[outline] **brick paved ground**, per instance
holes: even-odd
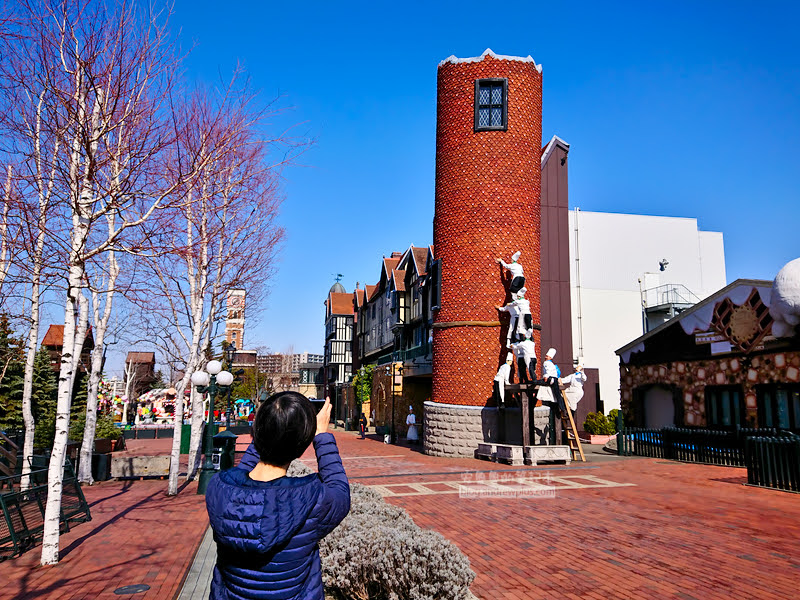
[[[423,483],[424,495],[412,487],[406,491],[415,495],[390,495],[386,500],[407,509],[419,526],[436,529],[466,552],[477,575],[471,590],[481,599],[587,598],[592,599],[619,598],[706,600],[729,598],[800,598],[800,495],[745,487],[745,470],[637,458],[621,459],[591,454],[589,463],[549,468],[536,467],[516,468],[468,459],[451,460],[429,457],[407,448],[385,445],[375,440],[360,441],[353,433],[336,433],[350,479],[369,485]],[[455,492],[452,484],[494,481],[494,487],[520,485],[504,478],[529,479],[547,484],[547,477],[555,478],[540,495],[516,497],[468,497]],[[591,483],[585,476],[618,484],[635,484],[618,487],[566,487],[568,481]]]
[[[471,589],[480,599],[588,598],[645,598],[650,599],[797,598],[800,579],[800,495],[745,487],[742,469],[683,464],[651,459],[618,459],[600,454],[590,456],[590,463],[550,467],[511,467],[474,460],[433,458],[403,446],[387,446],[375,439],[359,440],[353,433],[335,432],[349,477],[387,493],[387,500],[408,510],[419,525],[440,531],[467,553],[478,576]],[[147,583],[151,591],[128,598],[175,599],[208,523],[202,499],[191,485],[175,498],[165,497],[166,481],[106,482],[83,489],[92,507],[93,522],[78,525],[62,537],[62,561],[57,567],[39,568],[37,548],[15,560],[0,563],[0,599],[54,598],[69,599],[119,598],[112,590],[124,585]],[[458,492],[482,486],[484,495]],[[312,453],[303,458],[313,464]]]
[[[175,497],[166,497],[166,480],[120,481],[101,482],[83,489],[92,512],[92,521],[76,525],[61,537],[61,561],[56,567],[39,567],[40,544],[17,559],[0,562],[0,600],[38,599],[85,600],[120,598],[159,600],[175,598],[208,524],[203,496],[196,495],[196,484],[189,484]],[[145,583],[152,588],[145,593],[132,596],[116,596],[113,591],[121,586]]]

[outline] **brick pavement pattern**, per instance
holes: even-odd
[[[354,433],[335,432],[350,480],[399,492],[387,495],[387,501],[405,508],[420,526],[437,530],[463,550],[477,575],[471,591],[481,600],[514,600],[546,598],[599,599],[613,598],[707,600],[738,598],[788,599],[800,597],[800,496],[744,486],[745,474],[742,469],[676,463],[653,459],[625,459],[589,454],[589,464],[546,467],[512,467],[470,459],[445,459],[422,455],[418,448],[385,445],[374,438],[360,441]],[[83,488],[94,518],[62,536],[62,560],[56,567],[40,568],[37,548],[16,559],[0,563],[0,600],[49,599],[80,600],[128,597],[170,600],[177,597],[208,523],[203,500],[192,483],[175,498],[165,497],[166,481],[105,482]],[[151,590],[134,596],[115,596],[115,588],[138,583],[148,584]],[[473,489],[482,485],[499,493],[451,493],[457,483]],[[521,487],[530,492],[538,483],[541,493],[508,493]],[[311,451],[302,460],[314,465]]]
[[[82,487],[91,509],[92,521],[75,525],[61,537],[61,559],[58,565],[51,567],[39,567],[40,544],[18,558],[0,563],[0,600],[52,599],[83,600],[130,598],[156,600],[171,599],[177,596],[198,546],[208,526],[204,497],[196,494],[196,484],[189,484],[175,497],[165,496],[167,484],[166,480],[144,480],[140,481],[110,481]],[[147,592],[130,596],[114,595],[114,589],[133,584],[145,584],[151,587]]]
[[[552,494],[511,497],[489,497],[448,493],[387,496],[387,501],[406,509],[420,527],[435,529],[456,544],[468,556],[477,575],[471,590],[481,600],[525,600],[542,598],[605,599],[610,598],[707,600],[737,598],[787,599],[800,597],[800,495],[743,486],[747,476],[743,469],[679,463],[653,459],[591,456],[587,465],[515,468],[469,459],[444,459],[423,455],[416,449],[385,445],[374,440],[359,441],[354,434],[336,433],[350,480],[373,486],[435,482],[501,481],[505,478],[548,477],[579,480],[582,475],[628,486],[560,487]]]

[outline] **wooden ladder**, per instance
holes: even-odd
[[[560,390],[563,398],[565,410],[568,418],[564,420],[562,411],[562,422],[566,431],[568,444],[572,454],[572,460],[577,461],[579,456],[581,462],[586,462],[585,456],[582,447],[575,425],[572,412],[564,390]]]

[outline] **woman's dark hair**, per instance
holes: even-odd
[[[275,466],[284,466],[302,455],[311,443],[316,433],[316,412],[310,401],[299,392],[285,391],[273,395],[264,402],[257,411],[253,426],[253,435],[255,448],[262,462]]]

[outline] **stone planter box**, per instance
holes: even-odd
[[[586,443],[593,444],[604,445],[611,439],[616,437],[616,434],[612,435],[595,435],[586,433],[582,433],[580,437],[582,441]]]
[[[119,457],[112,458],[111,467],[111,477],[116,478],[162,477],[169,476],[169,469],[170,457],[166,455],[162,456]]]

